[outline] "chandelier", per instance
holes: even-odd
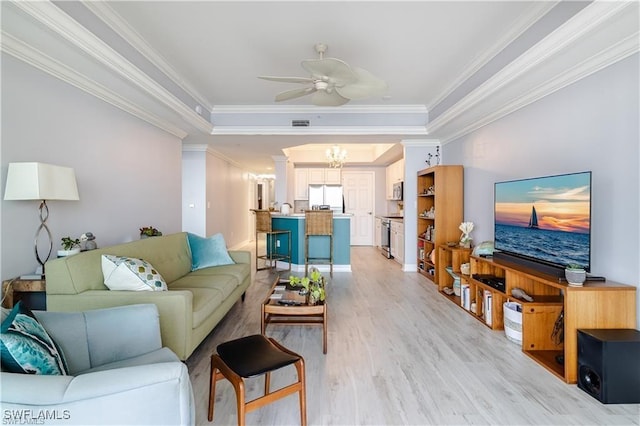
[[[346,150],[342,149],[339,146],[335,145],[333,147],[326,150],[326,156],[330,167],[335,168],[341,168],[345,162],[347,157],[347,153]]]

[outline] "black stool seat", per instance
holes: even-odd
[[[275,370],[294,363],[301,358],[282,351],[261,334],[257,334],[248,336],[220,344],[217,348],[218,354],[229,368],[242,377],[247,378],[264,374],[266,372]]]
[[[208,420],[212,422],[214,413],[216,382],[222,379],[227,379],[232,385],[236,393],[239,426],[245,426],[245,417],[247,413],[294,393],[298,393],[300,410],[300,422],[302,426],[306,426],[306,400],[304,359],[299,355],[285,347],[272,338],[267,338],[261,334],[244,337],[220,344],[217,348],[217,354],[211,355],[211,371]],[[293,364],[297,372],[297,380],[291,384],[273,391],[270,390],[270,380],[271,372]],[[265,375],[264,395],[246,402],[245,386],[244,379],[261,375]]]

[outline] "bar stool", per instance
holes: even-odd
[[[310,259],[314,264],[318,261],[328,261],[330,266],[330,275],[332,278],[333,266],[333,210],[305,210],[305,275],[308,275],[308,267]],[[316,236],[329,236],[329,258],[313,257],[309,257],[309,237],[313,237]]]
[[[245,425],[245,414],[270,403],[294,393],[298,393],[299,399],[301,426],[306,426],[306,399],[304,359],[299,355],[286,348],[273,339],[257,334],[222,343],[217,348],[217,354],[211,355],[211,369],[208,420],[212,422],[214,415],[216,381],[225,378],[230,381],[234,388],[236,393],[239,426]],[[293,364],[297,371],[297,381],[292,384],[271,392],[270,387],[270,376],[271,372]],[[256,377],[265,374],[265,382],[264,395],[248,402],[245,399],[245,385],[244,378]]]
[[[292,242],[290,230],[273,230],[271,213],[267,210],[257,210],[253,210],[256,216],[255,236],[256,252],[256,270],[272,269],[276,269],[278,261],[288,262],[288,270],[291,271],[291,258]],[[283,239],[278,237],[283,235],[287,235],[287,244],[286,251],[278,250],[277,242]],[[260,234],[265,234],[266,240],[265,239],[266,253],[261,255],[259,253],[259,248]],[[261,268],[259,266],[259,259],[265,260],[265,266]]]

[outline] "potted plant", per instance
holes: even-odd
[[[160,236],[163,234],[159,230],[151,226],[147,226],[149,227],[144,227],[140,228],[140,237],[141,239],[155,236]]]
[[[569,285],[576,286],[582,286],[586,279],[586,270],[581,266],[577,264],[569,264],[565,269],[565,277]]]
[[[326,297],[325,288],[325,283],[324,278],[316,268],[311,268],[311,271],[308,277],[299,277],[291,276],[289,277],[290,285],[294,287],[302,287],[299,294],[305,294],[307,297],[307,305],[315,305],[319,303],[323,303]]]
[[[57,253],[58,257],[63,257],[72,255],[76,254],[80,252],[80,239],[72,239],[68,236],[65,237],[61,238],[62,246],[62,250],[58,250]]]

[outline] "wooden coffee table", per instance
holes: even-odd
[[[265,334],[266,325],[270,323],[274,324],[297,325],[321,325],[323,329],[323,353],[327,354],[327,301],[317,305],[307,305],[304,296],[298,294],[298,289],[290,289],[287,285],[289,280],[281,280],[279,276],[274,282],[268,295],[263,302],[261,308],[261,333]],[[282,294],[282,298],[276,299],[271,297],[275,294]],[[290,302],[292,304],[282,304],[282,301]]]

